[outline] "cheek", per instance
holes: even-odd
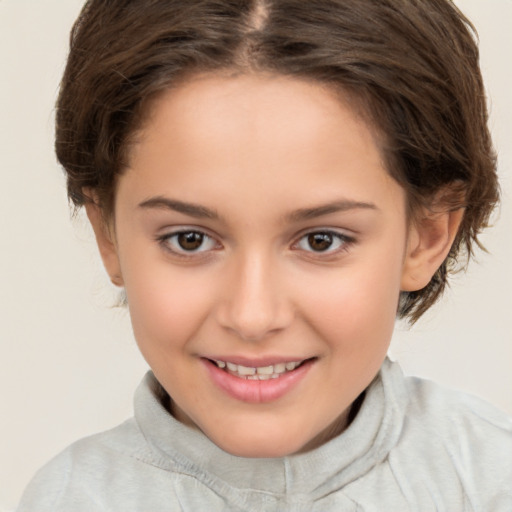
[[[330,274],[322,277],[323,285],[311,283],[303,288],[309,291],[308,295],[302,294],[303,300],[308,304],[302,308],[309,321],[330,343],[331,351],[343,351],[344,358],[349,354],[378,358],[387,351],[394,327],[400,289],[400,266],[396,258],[390,258],[390,261],[377,260],[360,261],[337,271],[334,275]]]
[[[200,273],[185,269],[177,269],[164,262],[160,264],[153,260],[145,266],[142,261],[125,265],[124,278],[131,319],[135,336],[142,351],[157,349],[165,350],[183,347],[191,337],[199,328],[207,316],[214,286],[212,282]]]

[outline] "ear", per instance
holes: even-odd
[[[457,233],[464,214],[464,207],[459,209],[434,212],[427,210],[423,211],[417,220],[411,222],[403,268],[401,286],[401,291],[416,291],[426,287],[437,270],[448,255]]]
[[[89,220],[94,231],[96,240],[104,266],[113,284],[120,287],[124,285],[117,248],[113,234],[113,230],[109,226],[104,217],[101,208],[98,203],[97,196],[89,190],[85,193],[91,200],[85,203],[85,209]]]

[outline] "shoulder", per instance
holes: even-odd
[[[458,443],[468,437],[475,441],[479,441],[486,445],[493,446],[495,439],[505,443],[512,443],[512,418],[487,402],[475,396],[455,390],[446,388],[429,380],[412,377],[405,377],[405,383],[409,399],[407,408],[406,421],[413,423],[421,423],[426,429],[435,431],[438,435],[447,437]]]
[[[40,469],[26,488],[16,512],[54,512],[72,510],[77,512],[95,510],[102,510],[102,487],[109,481],[108,474],[114,472],[120,467],[126,467],[135,462],[144,463],[144,459],[148,459],[152,456],[147,449],[143,438],[132,419],[111,430],[79,440],[71,445]]]
[[[446,388],[427,380],[406,376],[405,382],[408,398],[401,440],[397,448],[412,454],[417,454],[416,462],[422,460],[427,469],[423,476],[455,482],[475,510],[509,510],[501,507],[506,503],[505,507],[512,507],[512,419],[503,412],[481,399],[471,395]]]

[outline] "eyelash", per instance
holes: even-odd
[[[345,234],[333,230],[325,229],[324,230],[320,229],[307,232],[301,235],[297,242],[292,245],[292,248],[297,248],[301,249],[300,243],[305,240],[309,243],[311,242],[310,238],[316,236],[329,237],[331,245],[325,250],[319,250],[319,251],[303,249],[304,251],[313,255],[321,257],[324,255],[329,256],[338,254],[338,253],[347,251],[355,242],[354,238]],[[334,249],[330,246],[337,240],[338,244]]]
[[[221,245],[212,237],[203,231],[196,229],[180,229],[180,230],[162,235],[157,237],[157,241],[163,248],[165,250],[176,256],[183,258],[189,258],[198,257],[198,255],[203,255],[211,250],[214,250]],[[202,238],[200,247],[198,249],[188,250],[178,246],[179,242],[177,242],[178,237],[182,235],[198,235]],[[206,241],[210,241],[214,246],[206,250],[198,250]],[[172,240],[176,240],[176,247],[171,247]]]
[[[203,231],[196,229],[180,229],[180,230],[162,235],[157,237],[157,242],[162,246],[164,250],[180,258],[196,258],[207,254],[222,246],[214,238]],[[291,248],[295,250],[301,250],[314,256],[331,256],[348,250],[357,241],[352,237],[347,235],[333,230],[323,229],[306,232],[302,234],[297,241],[292,244]],[[310,244],[312,236],[328,237],[329,246],[324,250],[309,250],[300,246],[301,242],[305,241]],[[179,246],[178,237],[182,235],[193,235],[201,237],[201,244],[197,249],[191,250],[187,250]],[[205,242],[209,242],[213,246],[200,251]],[[331,247],[337,240],[337,245],[333,250]],[[176,242],[174,249],[171,245],[172,241]]]

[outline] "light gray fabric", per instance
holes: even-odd
[[[175,512],[263,511],[268,512],[387,512],[428,511],[445,512],[512,512],[512,422],[502,413],[476,398],[443,389],[429,381],[404,377],[398,365],[386,360],[379,374],[370,386],[358,415],[345,432],[325,445],[309,453],[277,459],[243,459],[223,452],[202,434],[179,423],[170,416],[159,400],[159,385],[151,372],[146,375],[135,395],[135,417],[113,430],[79,441],[64,451],[39,472],[26,490],[17,512]]]

